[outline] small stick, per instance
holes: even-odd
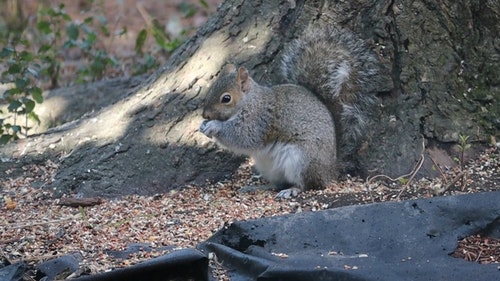
[[[466,174],[466,171],[463,171],[461,172],[454,178],[453,179],[450,183],[445,186],[442,192],[443,193],[447,191],[449,189],[461,178]]]
[[[433,163],[434,165],[441,175],[445,184],[447,182],[447,178],[443,171],[442,170],[432,157],[430,157],[430,159]]]
[[[64,197],[62,198],[61,198],[57,204],[57,205],[73,207],[87,207],[97,205],[104,203],[104,200],[101,198],[70,198]]]
[[[7,227],[7,229],[11,229],[24,228],[41,225],[52,224],[54,224],[78,218],[77,216],[73,216],[71,217],[65,218],[57,220],[54,220],[42,222],[37,222],[29,223],[21,225],[17,225],[9,227]]]

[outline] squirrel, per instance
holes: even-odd
[[[200,131],[231,151],[252,157],[257,170],[280,191],[276,198],[287,198],[295,196],[301,191],[324,188],[329,184],[338,179],[339,172],[357,168],[356,155],[365,139],[367,122],[377,105],[376,88],[373,82],[379,72],[379,63],[375,55],[365,44],[350,31],[334,27],[326,28],[311,28],[286,48],[282,58],[282,68],[284,84],[267,87],[259,84],[251,78],[246,68],[227,65],[213,84],[208,90],[202,113],[204,120],[200,127]]]

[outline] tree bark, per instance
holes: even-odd
[[[184,185],[222,179],[236,169],[243,158],[217,148],[214,143],[197,131],[202,120],[198,109],[211,82],[226,62],[247,66],[257,82],[270,85],[280,83],[279,66],[283,48],[311,24],[336,25],[352,30],[369,43],[387,70],[385,84],[379,85],[380,115],[370,128],[371,143],[364,149],[363,160],[372,174],[384,174],[394,177],[411,172],[424,155],[424,166],[419,172],[421,177],[433,174],[431,157],[436,157],[438,161],[451,161],[454,152],[441,149],[447,144],[457,142],[460,134],[467,135],[474,141],[483,142],[497,135],[500,127],[499,88],[500,83],[499,50],[500,6],[497,1],[412,0],[388,1],[368,0],[346,1],[257,1],[227,0],[200,30],[176,51],[168,62],[145,81],[139,89],[126,94],[123,99],[98,111],[44,133],[4,147],[1,156],[15,162],[35,156],[60,160],[61,166],[51,187],[58,194],[74,192],[89,196],[104,196],[113,197],[130,193],[145,194],[159,193]]]

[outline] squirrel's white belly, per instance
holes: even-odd
[[[296,145],[279,143],[275,143],[265,147],[265,148],[251,155],[254,160],[256,169],[261,173],[263,177],[273,183],[286,183],[294,185],[302,186],[302,182],[303,170],[307,165],[304,153]]]

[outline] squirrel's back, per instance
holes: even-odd
[[[366,46],[365,42],[349,31],[335,27],[318,28],[314,27],[304,31],[300,38],[293,40],[284,53],[282,63],[282,71],[286,82],[304,86],[316,94],[324,103],[328,105],[335,119],[338,147],[338,157],[347,170],[355,170],[357,163],[349,163],[354,157],[364,142],[367,122],[377,110],[376,86],[375,82],[380,74],[379,62],[375,54]]]

